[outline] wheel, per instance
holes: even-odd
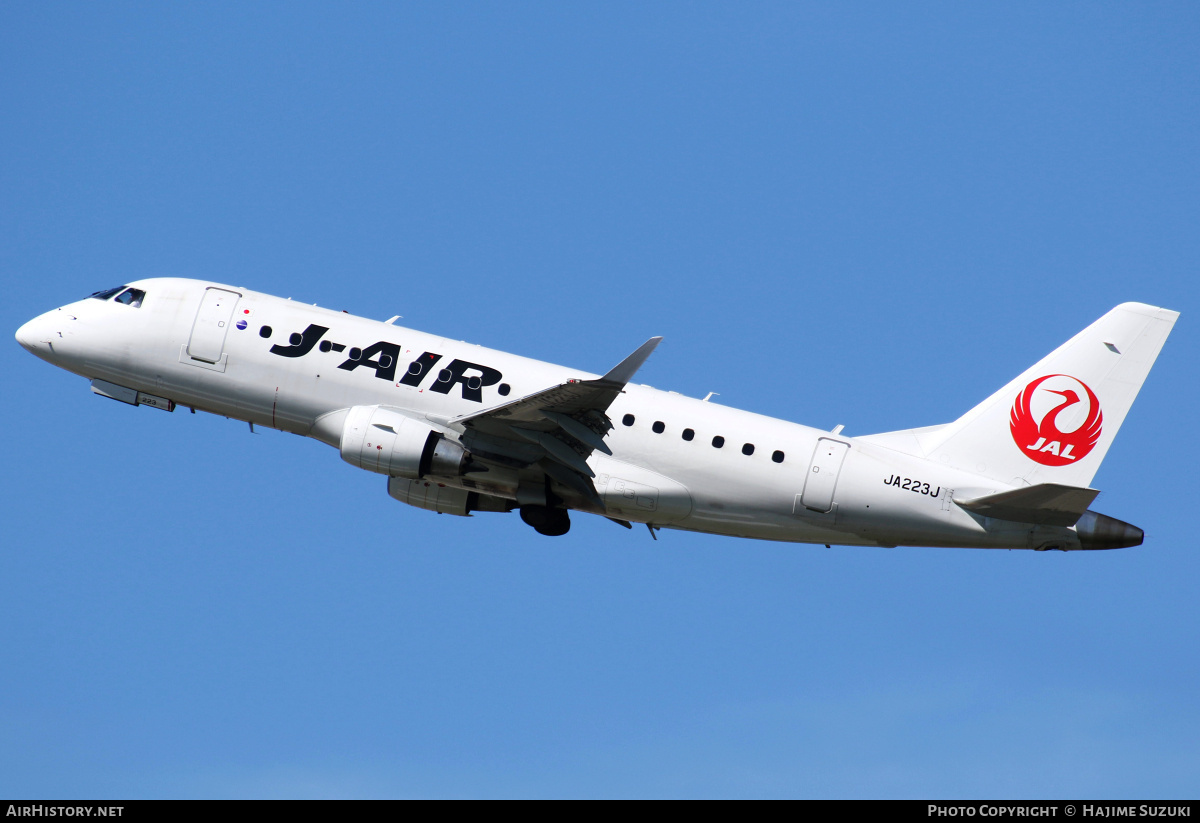
[[[564,509],[535,505],[527,505],[520,508],[520,515],[523,521],[535,529],[538,533],[548,536],[560,536],[567,533],[571,527],[568,512]]]

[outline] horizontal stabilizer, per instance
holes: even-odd
[[[985,516],[1005,520],[1044,525],[1068,527],[1074,526],[1100,492],[1094,489],[1046,483],[966,500],[954,499],[955,503],[966,510]]]

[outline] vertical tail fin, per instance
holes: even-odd
[[[1178,317],[1178,312],[1137,303],[1119,305],[956,421],[945,426],[911,432],[912,438],[897,438],[895,433],[880,437],[880,442],[910,442],[921,456],[1012,485],[1050,483],[1088,487]]]

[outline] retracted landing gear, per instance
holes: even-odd
[[[564,509],[538,505],[525,505],[520,507],[520,515],[523,521],[535,529],[538,533],[548,536],[560,536],[566,534],[570,528],[570,521],[568,512]]]

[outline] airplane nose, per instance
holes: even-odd
[[[24,324],[17,330],[15,336],[18,343],[24,348],[32,353],[36,353],[37,342],[36,319]]]
[[[15,337],[18,343],[29,352],[45,360],[53,351],[51,341],[56,332],[51,327],[54,320],[51,316],[52,312],[38,316],[23,325],[16,331]]]

